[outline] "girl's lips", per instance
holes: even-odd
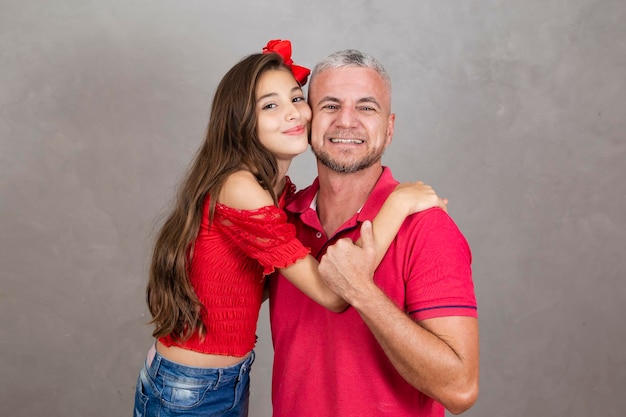
[[[290,129],[284,132],[284,134],[291,135],[300,135],[304,133],[305,131],[305,127],[304,125],[300,125]]]

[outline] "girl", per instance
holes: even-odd
[[[286,175],[292,159],[307,149],[311,111],[301,89],[310,71],[292,64],[290,41],[272,41],[265,47],[265,53],[250,55],[238,63],[224,76],[215,93],[206,138],[181,186],[175,206],[159,233],[154,250],[147,292],[147,302],[153,318],[155,344],[150,350],[137,382],[134,416],[246,416],[248,409],[250,367],[254,359],[256,323],[263,298],[265,277],[276,269],[309,297],[333,311],[341,312],[347,304],[327,288],[319,278],[316,261],[295,237],[295,228],[288,223],[282,208],[295,188]],[[429,186],[418,183],[401,185],[390,196],[373,223],[379,263],[407,214],[436,206],[446,207]]]

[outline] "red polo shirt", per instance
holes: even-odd
[[[443,407],[408,384],[394,369],[376,340],[357,312],[351,308],[341,314],[333,313],[308,298],[283,277],[279,276],[270,279],[270,314],[275,353],[273,373],[273,417],[308,417],[415,416],[444,417]],[[471,253],[467,242],[453,221],[443,210],[435,208],[410,216],[404,223],[375,274],[376,283],[396,305],[417,321],[442,316],[478,316],[471,274]],[[335,236],[326,237],[312,204],[319,186],[318,179],[310,187],[299,192],[285,207],[291,221],[296,226],[298,238],[319,260],[329,244],[345,236],[357,240],[362,221],[373,219],[397,183],[386,167],[364,207],[343,225]]]

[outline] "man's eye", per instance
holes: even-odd
[[[328,105],[323,106],[323,109],[334,110],[336,110],[338,107],[335,105],[330,104]]]

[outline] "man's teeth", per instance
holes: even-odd
[[[357,139],[341,139],[333,138],[329,140],[333,143],[347,143],[360,144],[364,142],[363,140]]]

